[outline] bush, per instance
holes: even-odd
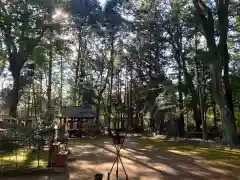
[[[0,147],[1,151],[5,152],[7,153],[12,152],[24,146],[23,143],[22,143],[18,141],[6,139],[5,140],[1,140],[0,143]]]

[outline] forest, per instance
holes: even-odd
[[[161,134],[176,134],[180,137],[185,137],[187,133],[200,133],[200,137],[206,139],[214,131],[218,132],[223,144],[235,147],[239,145],[240,139],[240,62],[240,1],[234,0],[101,0],[0,0],[0,67],[1,95],[0,99],[1,113],[6,113],[13,117],[26,116],[34,116],[43,121],[51,122],[63,106],[76,106],[86,103],[93,105],[96,115],[96,126],[102,125],[125,128],[144,129],[148,128]]]

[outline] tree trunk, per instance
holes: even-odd
[[[199,113],[201,113],[199,108],[197,106],[193,108],[193,114],[194,112],[193,116],[194,114],[195,126],[196,124],[195,128],[196,132],[201,132],[202,131],[201,126],[202,125],[201,118],[201,114]]]
[[[91,92],[88,89],[87,92],[87,102],[85,98],[86,89],[85,89],[83,94],[82,89],[84,89],[83,82],[84,84],[85,76],[85,59],[83,54],[82,56],[83,52],[81,52],[80,61],[80,71],[78,85],[78,101],[77,99],[78,104],[84,103],[88,103],[91,104],[92,102]]]
[[[78,49],[78,54],[77,61],[75,67],[75,74],[74,81],[73,96],[73,102],[71,102],[75,105],[77,105],[77,97],[79,77],[80,65],[80,55],[81,51],[80,53],[81,43],[81,36],[79,31],[79,37],[78,35],[79,40]]]
[[[40,92],[39,101],[40,105],[39,109],[39,113],[42,117],[43,109],[43,99],[42,101],[43,93],[43,74],[44,73],[40,72]]]
[[[217,125],[217,120],[216,107],[216,103],[215,103],[212,91],[212,89],[210,86],[209,91],[211,95],[211,103],[213,115],[213,123],[216,128]]]
[[[162,118],[161,116],[160,124],[160,128],[159,129],[160,135],[164,134],[165,125],[164,124],[164,118],[165,114]]]
[[[98,129],[99,127],[99,123],[100,113],[100,109],[101,99],[99,96],[97,100],[96,114],[96,125]]]
[[[213,86],[214,98],[218,107],[219,107],[220,111],[220,115],[222,122],[223,140],[223,144],[229,145],[230,146],[234,146],[238,143],[237,136],[237,132],[234,118],[232,112],[229,107],[226,101],[226,97],[224,94],[224,88],[222,84],[221,65],[220,56],[218,52],[216,45],[215,47],[210,48],[210,53],[215,56],[212,57],[218,57],[218,58],[214,60],[212,67],[212,78]]]
[[[229,56],[227,44],[224,44],[222,49],[219,50],[223,53],[221,53],[223,57],[224,71],[224,77],[223,77],[225,92],[226,100],[234,118],[234,108],[232,96],[232,89],[231,85],[229,81]]]
[[[150,129],[153,131],[155,131],[155,121],[151,116],[150,121]]]
[[[175,51],[175,58],[177,62],[178,66],[178,95],[179,93],[178,101],[178,105],[180,113],[179,115],[178,128],[178,133],[179,137],[183,137],[184,135],[184,116],[183,112],[184,108],[183,101],[183,94],[182,90],[183,86],[182,79],[182,67],[181,63],[180,58],[176,53]]]
[[[222,121],[223,139],[223,143],[231,146],[235,146],[238,142],[237,137],[237,132],[234,118],[232,114],[232,112],[226,102],[224,92],[224,88],[222,84],[221,65],[220,56],[217,50],[217,46],[210,48],[210,52],[213,56],[214,57],[218,57],[216,60],[215,58],[211,69],[213,71],[212,72],[213,92],[216,103],[220,110],[220,116]]]
[[[184,126],[185,128],[184,121],[184,114],[183,109],[184,111],[183,98],[183,86],[182,75],[184,75],[186,81],[189,82],[189,79],[186,67],[185,60],[182,53],[182,30],[180,26],[179,22],[178,22],[175,28],[176,28],[176,31],[174,35],[172,35],[172,46],[174,57],[177,63],[178,67],[178,89],[179,97],[178,102],[179,112],[180,110],[178,125],[178,133],[179,137],[184,137]],[[177,45],[177,46],[175,45],[176,43]]]
[[[20,70],[14,68],[12,73],[13,79],[13,87],[10,93],[10,113],[9,111],[10,116],[15,117],[16,119],[17,115],[17,107],[19,102],[20,96]]]
[[[60,65],[60,109],[63,105],[63,58],[61,54]]]
[[[120,128],[121,118],[121,106],[122,102],[121,97],[121,85],[120,74],[120,70],[117,70],[117,124],[118,128]]]
[[[183,111],[183,106],[182,95],[181,94],[183,93],[180,93],[179,102],[179,109],[181,112],[180,113],[178,125],[178,129],[179,137],[184,137],[184,133],[185,135],[184,130],[184,115],[182,111]]]
[[[111,123],[112,109],[112,95],[113,79],[113,74],[114,58],[114,35],[115,34],[111,33],[111,43],[110,58],[110,69],[111,67],[110,75],[110,79],[108,99],[107,108],[108,106],[108,130],[110,134]]]
[[[124,129],[125,129],[124,116],[123,118],[124,114],[121,110],[121,128]]]
[[[204,141],[207,139],[206,134],[207,136],[206,129],[206,125],[204,116],[204,112],[202,98],[203,93],[202,95],[202,90],[201,90],[202,88],[200,84],[197,86],[199,86],[198,89],[199,93],[198,91],[199,95],[199,101],[200,101],[199,103],[201,115],[202,129],[203,136],[202,136]]]
[[[217,47],[215,39],[215,34],[213,14],[211,9],[203,2],[200,0],[194,0],[193,2],[196,9],[197,16],[199,19],[202,27],[203,27],[210,55],[212,59],[211,69],[212,77],[213,92],[215,101],[220,110],[220,116],[222,121],[223,139],[223,143],[231,146],[235,146],[238,142],[237,137],[237,132],[234,117],[230,108],[226,100],[226,94],[224,94],[224,88],[222,82],[222,60],[224,59],[223,54],[220,49],[222,49],[227,42],[228,30],[228,14],[229,0],[216,0],[216,4],[218,16],[219,28],[219,32],[220,36],[219,45],[220,48]]]
[[[200,97],[201,96],[197,95],[195,88],[194,90],[194,93],[192,93],[192,99],[194,103],[193,102],[194,106],[193,109],[194,113],[194,117],[196,125],[196,132],[200,132],[202,131],[201,127],[202,123],[201,116],[202,118],[201,109],[199,109],[200,105]],[[197,61],[198,45],[198,36],[197,29],[196,27],[195,42],[195,59],[194,57],[195,62],[195,66],[196,76],[197,76],[196,78],[199,85],[200,83],[200,64],[198,60]],[[191,85],[193,89],[194,87],[193,82],[191,82],[192,83]],[[199,103],[199,108],[198,106]]]
[[[49,56],[48,73],[48,77],[47,94],[47,111],[48,109],[47,116],[48,116],[47,118],[49,122],[52,122],[54,115],[52,103],[52,75],[53,57],[53,29],[51,26],[50,31],[50,35],[49,39],[50,43]],[[53,1],[51,1],[51,5],[48,9],[48,19],[50,23],[52,23],[53,7]]]
[[[129,81],[130,85],[128,90],[129,94],[129,107],[128,105],[129,114],[128,116],[130,128],[134,127],[133,116],[133,85],[132,87],[133,79],[133,73],[132,68],[132,64],[130,61],[130,70],[129,68],[130,74],[130,83]]]
[[[141,126],[144,131],[144,119],[142,113],[141,115]]]
[[[100,79],[101,85],[104,83],[103,87],[102,87],[98,93],[97,102],[96,117],[96,125],[98,129],[99,127],[100,111],[100,107],[102,99],[102,95],[104,91],[106,88],[107,83],[108,79],[108,73],[106,79],[105,78],[105,82],[103,82],[103,72],[102,70],[100,77],[101,75]]]
[[[53,56],[53,48],[52,46],[49,52],[49,60],[48,75],[48,80],[47,95],[47,106],[48,116],[48,120],[51,122],[53,120],[53,116],[52,101],[52,69],[53,61],[52,63],[53,59],[52,60]],[[51,47],[52,45],[52,39],[51,41]]]
[[[36,91],[34,81],[33,82],[33,86],[32,84],[33,88],[32,86],[33,92],[33,97],[34,111],[34,115],[37,121],[37,114],[38,116],[37,109],[37,102]]]

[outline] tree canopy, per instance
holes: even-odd
[[[174,123],[177,127],[177,134],[181,137],[185,136],[186,131],[202,132],[204,139],[211,129],[218,126],[223,135],[223,143],[233,146],[238,144],[237,132],[240,126],[239,105],[240,98],[239,91],[240,67],[238,61],[240,57],[239,50],[240,19],[238,14],[240,5],[238,1],[220,0],[213,1],[197,0],[188,1],[184,0],[161,1],[157,0],[107,0],[103,3],[98,0],[53,0],[49,1],[37,0],[0,0],[0,46],[1,104],[3,110],[15,117],[25,114],[46,117],[50,122],[62,106],[89,103],[95,107],[96,115],[96,125],[103,124],[108,126],[134,128],[148,126],[166,134],[168,122]]]

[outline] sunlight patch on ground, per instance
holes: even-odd
[[[200,169],[194,166],[190,166],[186,164],[178,164],[177,167],[180,167],[178,168],[182,169],[183,172],[185,172],[189,173],[193,175],[197,175],[203,177],[209,176],[210,174],[210,173],[199,170]]]
[[[185,141],[174,141],[172,140],[170,141],[149,137],[147,139],[143,137],[137,139],[137,141],[143,145],[145,147],[154,147],[158,149],[160,151],[164,151],[180,155],[188,156],[193,158],[196,159],[204,159],[208,161],[216,162],[216,163],[221,161],[229,164],[233,164],[235,166],[240,166],[240,149],[218,148],[206,145],[193,143]]]
[[[1,167],[38,167],[38,155],[39,157],[39,166],[42,167],[46,166],[47,164],[48,151],[41,151],[39,155],[38,152],[37,152],[26,149],[20,149],[10,153],[8,153],[4,155],[1,155],[0,158]]]
[[[89,144],[85,144],[84,146],[86,148],[90,148],[95,147],[93,145]],[[83,147],[83,146],[77,146],[79,147]]]
[[[90,154],[92,152],[83,152],[83,154]]]
[[[170,159],[170,158],[159,155],[158,155],[155,157],[162,160],[166,160]]]
[[[162,163],[156,163],[152,164],[155,166],[153,166],[154,168],[169,174],[174,175],[179,175],[179,172],[171,167]]]
[[[18,163],[24,162],[27,158],[27,157],[29,154],[31,152],[23,149],[19,149],[21,150],[14,151],[13,153],[8,153],[10,154],[0,156],[0,160],[7,161],[20,162]]]
[[[103,154],[108,156],[109,157],[116,157],[116,154],[112,153],[111,153],[108,151],[104,151]]]
[[[231,149],[227,147],[225,147],[224,150],[232,153],[236,153],[240,155],[240,149]]]
[[[135,158],[142,160],[151,160],[149,157],[145,156],[136,155]]]
[[[189,174],[190,172],[190,174],[203,177],[203,178],[210,175],[210,173],[207,173],[202,171],[196,170],[192,170],[194,171],[188,171]]]
[[[127,150],[131,152],[135,153],[136,151],[129,148],[125,148],[120,151],[124,150]]]
[[[224,175],[232,174],[231,173],[230,171],[217,168],[212,167],[208,167],[208,170]]]
[[[239,166],[233,165],[233,164],[222,161],[214,161],[200,160],[195,160],[197,159],[193,160],[199,165],[201,166],[203,162],[205,165],[206,165],[207,164],[211,166],[218,165],[224,166],[232,168],[239,168]],[[203,167],[205,168],[209,167],[208,165],[207,167],[205,166]]]
[[[45,160],[39,160],[39,165],[40,167],[44,167],[47,166],[48,162]],[[31,167],[38,167],[38,160],[36,160],[31,163]]]
[[[78,160],[72,163],[72,166],[76,168],[76,169],[83,170],[83,171],[87,170],[93,173],[96,172],[103,173],[104,175],[104,179],[108,178],[107,177],[107,174],[110,170],[113,164],[116,157],[116,154],[115,154],[104,149],[104,153],[99,156],[97,156],[97,148],[102,149],[97,146],[94,147],[96,148],[91,147],[85,148],[81,148],[79,151],[79,148],[73,149],[74,153],[78,158]],[[128,175],[130,179],[138,177],[138,180],[143,180],[147,178],[148,179],[155,180],[153,179],[159,180],[159,178],[154,178],[157,176],[162,176],[155,170],[150,168],[146,168],[146,166],[141,165],[138,163],[130,159],[122,157],[122,161],[124,165]],[[120,152],[132,158],[134,153],[134,159],[138,159],[142,164],[145,160],[147,162],[151,160],[151,159],[138,153],[137,151],[130,148],[127,148],[129,149],[123,151],[123,148]],[[93,156],[89,160],[81,159],[81,156],[85,157],[84,156],[84,152],[92,152]],[[119,163],[119,173],[120,179],[125,179],[125,175],[120,162]],[[115,148],[114,146],[107,143],[106,142],[105,147],[106,148],[114,152],[115,152]],[[111,174],[111,179],[116,179],[116,163]],[[173,170],[167,167],[162,167],[166,170],[163,170],[170,173],[174,173]],[[78,175],[74,174],[70,176],[76,179]],[[104,160],[103,156],[107,156],[105,158],[109,160]],[[153,168],[153,166],[150,162],[149,166]],[[161,164],[156,164],[157,167]]]
[[[106,141],[104,141],[103,144],[110,144],[110,142]]]
[[[155,146],[151,145],[146,146],[147,149],[151,149]]]
[[[199,151],[204,152],[208,151],[208,148],[198,148]]]
[[[168,152],[173,152],[171,153],[182,155],[191,156],[191,153],[184,152],[177,150],[168,150]]]
[[[113,164],[113,161],[111,162],[93,163],[95,162],[90,163],[87,161],[80,160],[76,162],[75,161],[74,166],[83,170],[87,170],[93,173],[93,172],[97,172],[102,173],[105,175],[106,178],[108,172],[109,172]],[[124,166],[125,166],[126,170],[128,175],[134,177],[138,171],[138,169],[136,166],[136,164],[131,161],[127,160],[123,158],[122,158]],[[119,161],[119,174],[124,177],[124,172],[122,168],[122,166]],[[112,177],[114,177],[116,173],[116,163],[115,165],[112,172]],[[76,178],[76,175],[75,176]]]
[[[132,169],[127,170],[127,171],[131,178],[128,179],[146,180],[148,179],[151,180],[161,180],[165,179],[163,175],[157,171],[153,170],[154,169],[147,168],[144,166],[138,165],[136,170],[134,171],[132,171]]]
[[[179,179],[180,176],[187,180],[187,178],[192,179],[195,177],[201,179],[208,179],[214,175],[214,178],[224,176],[225,179],[229,179],[226,177],[235,177],[226,170],[232,171],[230,167],[228,170],[227,166],[221,166],[216,164],[216,160],[212,161],[212,156],[217,156],[218,160],[222,160],[225,162],[226,153],[224,153],[222,158],[222,149],[214,149],[214,148],[196,144],[189,144],[179,141],[170,141],[156,139],[156,140],[143,139],[139,140],[131,139],[124,144],[127,149],[122,149],[120,153],[125,157],[121,158],[130,180],[143,180],[150,179],[148,180]],[[87,146],[76,147],[74,150],[78,158],[73,163],[74,171],[86,171],[92,174],[90,179],[92,179],[95,173],[101,173],[105,175],[103,179],[107,179],[107,174],[110,170],[116,157],[116,149],[109,138],[108,142],[104,141],[105,143],[94,141],[93,143],[89,142]],[[119,179],[125,179],[125,175],[120,163],[119,164]],[[116,179],[116,166],[115,164],[110,179],[112,180]],[[228,157],[232,159],[237,157],[236,152],[232,153],[227,152]],[[82,179],[81,177],[76,175],[74,179]],[[207,162],[215,163],[215,164],[211,165]],[[132,143],[131,141],[134,141],[138,143]],[[212,167],[216,169],[210,169],[209,167]],[[88,145],[92,143],[92,147]],[[211,161],[207,160],[209,157]],[[100,152],[99,149],[103,149]]]
[[[100,163],[89,163],[89,161],[86,161],[83,160],[76,162],[76,166],[86,169],[98,169],[101,173],[101,171],[105,171],[111,168],[112,164],[113,164],[112,162]]]

